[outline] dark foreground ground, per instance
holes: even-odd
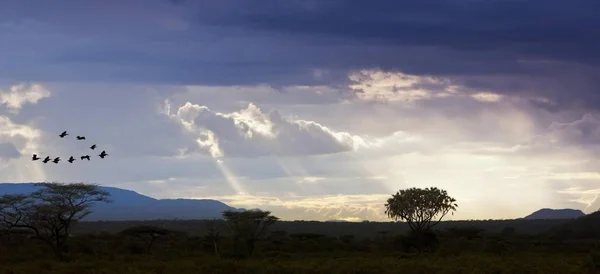
[[[243,258],[231,255],[237,250],[226,230],[219,239],[219,255],[215,254],[213,242],[207,235],[207,224],[202,221],[106,222],[82,223],[77,225],[68,245],[67,261],[63,262],[56,260],[53,253],[42,243],[23,235],[6,235],[0,238],[0,274],[5,273],[41,274],[46,273],[115,273],[120,274],[139,273],[282,273],[488,273],[600,273],[600,229],[595,219],[588,218],[574,221],[492,221],[448,222],[442,223],[428,242],[426,254],[418,254],[413,248],[405,226],[391,223],[350,223],[282,222],[273,226],[267,236],[258,242],[252,255]],[[124,229],[144,224],[167,229],[173,233],[160,236],[150,247],[144,238],[121,233]]]
[[[275,274],[296,273],[418,273],[426,274],[433,273],[562,273],[598,273],[588,266],[588,257],[584,254],[560,254],[516,253],[500,257],[488,254],[465,254],[457,256],[437,256],[433,255],[410,258],[397,254],[371,253],[367,254],[361,253],[329,253],[293,258],[256,258],[240,261],[225,260],[211,256],[190,254],[186,257],[174,257],[150,255],[130,255],[111,258],[103,258],[96,256],[78,256],[72,262],[62,263],[42,258],[17,262],[4,262],[0,267],[0,273],[29,274],[34,273],[70,273],[74,274],[85,273],[105,274],[178,273],[271,273]]]

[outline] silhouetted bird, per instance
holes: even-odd
[[[50,156],[47,156],[43,161],[44,163],[48,163],[50,160]]]
[[[90,161],[90,156],[88,155],[84,155],[86,156],[81,156],[81,160],[88,159],[86,160]]]
[[[93,150],[97,147],[96,144],[93,145],[89,148]]]
[[[60,157],[57,157],[52,161],[56,164],[60,161]]]
[[[101,154],[98,155],[102,158],[103,158],[109,155],[104,151],[102,151]]]
[[[72,155],[68,160],[69,163],[74,163],[72,162],[76,160],[75,159]]]
[[[76,136],[76,139],[79,140],[84,140],[87,138],[84,136]]]
[[[63,138],[68,135],[70,135],[66,132],[68,131],[66,131],[62,132],[59,136],[62,138]]]
[[[41,158],[38,157],[37,154],[33,154],[32,159],[34,161],[41,159]]]

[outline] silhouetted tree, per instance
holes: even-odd
[[[248,255],[252,255],[254,251],[256,241],[263,237],[269,227],[276,222],[279,218],[269,215],[272,213],[268,211],[246,211],[240,212],[228,211],[224,211],[223,215],[229,227],[233,233],[234,245],[239,246],[240,239],[241,240],[245,241],[248,253]]]
[[[126,229],[121,232],[122,235],[131,236],[141,239],[146,245],[146,254],[149,254],[153,245],[157,239],[167,235],[172,234],[172,231],[161,227],[148,225],[140,225],[132,227]]]
[[[385,213],[392,219],[396,221],[402,220],[406,222],[417,238],[417,248],[421,253],[421,237],[424,232],[429,230],[440,222],[445,215],[452,211],[455,211],[457,207],[456,200],[448,195],[446,191],[435,187],[425,188],[426,189],[412,188],[399,191],[387,200]]]
[[[340,240],[341,241],[347,244],[348,244],[352,243],[355,239],[354,235],[343,235],[338,237]]]
[[[431,230],[425,230],[418,233],[411,230],[405,235],[395,237],[395,242],[396,248],[400,248],[403,252],[408,252],[414,249],[420,252],[433,252],[435,248],[439,245],[439,240],[438,242],[437,235]]]
[[[1,226],[4,234],[8,234],[15,228],[21,228],[23,227],[17,226],[23,222],[21,221],[26,219],[25,212],[26,209],[30,208],[33,201],[26,195],[22,194],[7,194],[0,196],[0,228]]]
[[[91,213],[90,208],[96,202],[108,202],[109,193],[100,189],[97,185],[80,183],[65,184],[59,183],[37,183],[40,189],[28,195],[22,194],[0,196],[0,225],[7,229],[28,229],[34,232],[35,238],[44,242],[53,250],[58,259],[64,260],[63,252],[65,251],[72,225]]]
[[[472,226],[468,226],[470,227],[451,227],[444,229],[453,236],[457,238],[464,238],[468,240],[471,240],[477,238],[481,238],[481,234],[485,231],[484,229]]]
[[[382,237],[384,238],[388,235],[390,231],[378,231],[377,233]]]
[[[220,256],[219,242],[222,237],[220,236],[223,226],[224,222],[221,220],[216,219],[212,219],[210,220],[205,220],[204,224],[207,230],[207,231],[204,237],[204,243],[207,244],[211,245],[214,249],[215,255]]]
[[[317,240],[322,239],[327,237],[326,235],[315,233],[293,233],[295,234],[291,234],[290,237],[293,238],[297,239],[301,241],[313,240]]]

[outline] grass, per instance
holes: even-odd
[[[275,274],[298,273],[348,274],[353,273],[402,273],[411,274],[458,273],[495,273],[517,273],[521,274],[534,273],[558,273],[562,274],[575,273],[600,273],[591,271],[590,258],[584,254],[560,254],[516,253],[504,256],[499,256],[488,254],[465,254],[454,256],[429,255],[425,256],[402,256],[398,254],[387,254],[341,253],[339,254],[325,254],[321,257],[255,258],[238,261],[222,259],[212,256],[199,254],[196,256],[173,258],[151,255],[126,255],[113,258],[104,258],[93,256],[78,255],[69,262],[59,262],[50,258],[41,260],[4,263],[0,264],[0,273],[23,274],[39,273],[92,274],[130,274],[211,273],[233,274],[238,273],[271,273]]]
[[[335,237],[311,233],[291,234],[287,233],[275,233],[256,243],[255,253],[251,257],[241,260],[226,259],[215,256],[212,243],[203,237],[181,233],[175,233],[159,238],[151,248],[151,255],[145,254],[148,248],[140,239],[119,233],[76,234],[68,240],[68,262],[60,262],[53,255],[50,248],[43,243],[19,234],[9,235],[0,241],[0,273],[22,274],[67,273],[88,274],[113,273],[119,274],[142,273],[171,274],[178,273],[271,273],[275,274],[300,273],[325,273],[329,274],[372,273],[432,274],[441,273],[495,274],[506,273],[524,274],[531,273],[558,274],[581,273],[600,273],[600,241],[596,238],[558,238],[551,235],[526,235],[482,234],[477,237],[465,237],[460,234],[441,231],[430,244],[432,253],[419,255],[411,245],[411,235],[390,235],[372,238],[351,237],[345,233]],[[237,256],[246,252],[244,245],[236,246],[232,238],[225,237],[220,239],[220,253],[225,257]]]

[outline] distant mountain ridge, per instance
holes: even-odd
[[[524,219],[574,219],[587,215],[580,210],[572,209],[557,209],[543,208],[523,218]]]
[[[112,203],[98,203],[93,206],[92,213],[83,219],[87,221],[101,221],[146,220],[195,219],[221,218],[224,210],[243,211],[246,209],[240,209],[229,206],[222,202],[216,200],[204,199],[157,199],[140,194],[134,191],[113,187],[109,187],[101,186],[100,188],[110,193],[111,197]],[[0,195],[7,194],[27,194],[32,192],[39,188],[33,183],[0,183]]]
[[[85,221],[123,221],[130,220],[135,221],[140,220],[171,220],[175,219],[184,220],[199,219],[222,218],[222,212],[226,210],[239,211],[262,211],[258,208],[248,209],[232,207],[220,201],[208,199],[157,199],[137,193],[135,191],[113,187],[100,186],[100,188],[110,193],[111,197],[112,203],[97,203],[92,209],[92,213],[84,218]],[[557,209],[543,208],[528,215],[522,218],[531,220],[538,219],[574,219],[587,215],[580,210],[572,209]],[[38,188],[32,183],[0,183],[0,195],[7,194],[29,194]],[[348,222],[344,220],[328,220],[325,222]]]

